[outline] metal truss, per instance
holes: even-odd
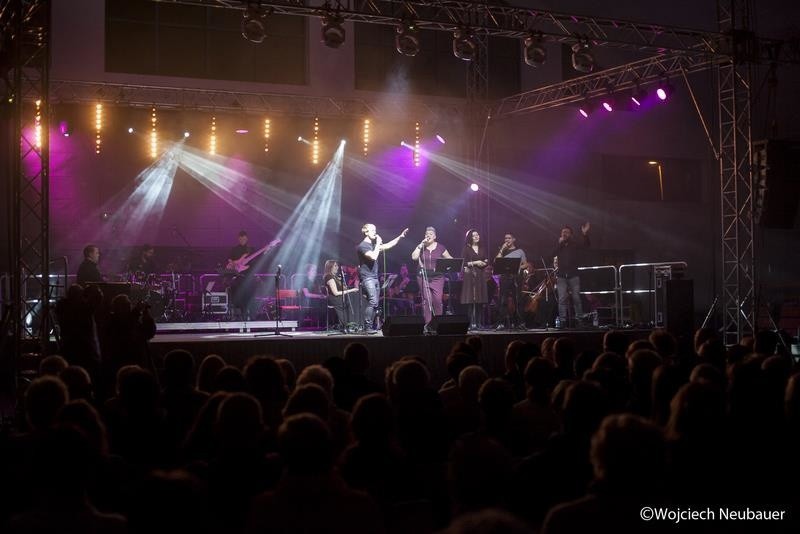
[[[442,0],[346,0],[322,1],[316,5],[301,1],[287,1],[263,0],[260,5],[271,8],[272,13],[309,16],[319,16],[327,10],[334,10],[345,20],[360,22],[394,25],[404,19],[413,19],[419,28],[448,31],[468,26],[490,36],[521,38],[535,32],[551,42],[574,42],[577,37],[588,39],[596,44],[655,53],[674,51],[705,53],[717,53],[720,43],[725,40],[723,35],[700,30],[636,22],[621,19],[597,17],[472,1]],[[245,9],[247,0],[153,0],[158,2],[238,9]]]
[[[5,33],[4,46],[10,46],[9,55],[3,57],[2,71],[8,97],[12,104],[13,139],[8,177],[10,194],[11,260],[12,269],[10,330],[15,344],[13,355],[20,355],[23,340],[38,339],[42,353],[47,353],[50,329],[49,236],[49,150],[48,141],[49,121],[48,74],[50,55],[50,0],[10,0],[0,4],[0,24]]]
[[[492,117],[498,119],[513,115],[534,112],[580,102],[595,97],[608,94],[609,89],[618,92],[644,86],[667,77],[707,70],[713,66],[713,57],[676,54],[652,57],[547,86],[503,98],[495,104]]]
[[[105,104],[118,106],[150,108],[154,105],[166,109],[179,109],[254,114],[264,114],[294,116],[355,118],[372,117],[399,118],[414,114],[435,120],[458,116],[464,112],[464,101],[460,100],[434,102],[430,101],[387,101],[388,99],[370,101],[366,99],[270,93],[257,93],[162,87],[95,82],[55,80],[50,83],[51,104],[66,103]]]
[[[728,344],[738,342],[743,336],[754,333],[756,272],[756,264],[753,225],[753,191],[751,125],[750,65],[733,57],[715,67],[718,87],[720,192],[721,204],[721,247],[722,303],[724,340]],[[718,18],[721,31],[733,31],[737,29],[737,20],[747,26],[750,15],[748,0],[718,1]]]

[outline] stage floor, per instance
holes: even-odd
[[[533,329],[521,331],[504,331],[482,330],[462,335],[437,335],[385,336],[379,332],[372,335],[329,333],[322,331],[282,331],[279,337],[270,332],[205,332],[157,334],[149,343],[157,368],[167,352],[179,348],[186,349],[193,353],[198,362],[208,354],[218,354],[230,364],[241,368],[250,356],[262,354],[289,359],[298,370],[308,365],[322,363],[330,357],[341,356],[348,343],[357,342],[365,344],[370,352],[370,378],[382,383],[385,369],[403,356],[414,355],[422,357],[430,369],[434,383],[439,384],[448,379],[445,360],[453,344],[470,336],[479,336],[483,344],[481,362],[491,377],[505,372],[504,357],[505,347],[514,340],[530,341],[539,344],[547,337],[571,337],[579,350],[602,350],[602,338],[607,329]],[[625,330],[631,341],[647,337],[651,330]]]

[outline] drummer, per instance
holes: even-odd
[[[139,248],[137,252],[132,255],[128,263],[128,271],[131,273],[142,273],[146,275],[158,272],[154,259],[155,251],[153,246],[148,244],[144,244]]]

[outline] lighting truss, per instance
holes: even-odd
[[[160,87],[94,82],[54,80],[50,86],[52,104],[68,103],[75,104],[99,102],[108,105],[149,108],[155,103],[159,109],[185,109],[202,111],[253,114],[275,116],[279,115],[330,118],[361,118],[365,116],[402,119],[411,114],[439,119],[458,117],[464,112],[465,106],[464,100],[450,99],[438,99],[434,101],[410,100],[401,102],[388,99],[371,101],[363,99],[269,93],[252,93],[212,90]]]
[[[679,54],[671,54],[652,57],[554,84],[538,88],[501,99],[495,105],[492,115],[493,119],[534,112],[580,102],[587,98],[591,98],[607,94],[609,86],[618,92],[657,82],[665,75],[674,75],[687,74],[707,70],[714,64],[714,56],[699,56]]]

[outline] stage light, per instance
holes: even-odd
[[[362,132],[362,140],[363,144],[362,146],[363,156],[366,157],[369,151],[370,131],[370,119],[364,119],[363,123]]]
[[[344,147],[346,144],[346,140],[344,139],[343,138],[340,142],[340,146]]]
[[[304,140],[302,136],[298,136],[297,139],[298,142],[303,142]]]
[[[446,142],[444,138],[440,135],[438,134],[434,137],[436,137],[436,140],[442,144],[445,144]]]
[[[156,109],[157,108],[153,107],[151,113],[151,122],[150,145],[150,153],[151,157],[156,158],[158,154],[158,143],[157,124],[157,120]]]
[[[69,137],[70,136],[72,131],[71,126],[68,121],[61,121],[59,125],[59,130],[61,134],[65,137]]]
[[[421,126],[419,122],[415,122],[415,139],[413,157],[413,163],[415,167],[418,167],[420,163],[420,148],[421,130]]]
[[[216,125],[216,120],[215,116],[212,116],[211,128],[209,144],[209,152],[211,155],[215,155],[217,150]]]
[[[264,153],[269,152],[269,142],[271,134],[271,120],[267,117],[264,121]],[[247,133],[246,129],[244,132]]]
[[[190,132],[188,131],[184,131],[183,136],[185,138],[191,137],[190,136]]]
[[[674,92],[674,87],[669,81],[667,77],[663,77],[659,83],[656,93],[658,97],[661,101],[666,101]]]
[[[337,49],[345,42],[346,36],[346,32],[342,25],[343,19],[337,14],[328,13],[323,16],[321,28],[322,42],[327,46],[331,48]]]
[[[41,148],[42,140],[42,127],[41,100],[35,100],[35,119],[34,117],[35,144],[36,148]]]
[[[475,192],[479,191],[479,186],[476,184],[474,183],[470,185],[470,187],[471,191]]]
[[[594,70],[595,64],[595,60],[590,47],[588,39],[584,39],[572,45],[572,51],[571,60],[573,69],[582,73],[590,73]]]
[[[315,117],[314,121],[314,125],[312,145],[312,164],[316,166],[319,162],[319,118]]]
[[[103,119],[103,108],[102,104],[97,103],[95,107],[95,153],[100,155],[101,147],[101,134]]]
[[[473,61],[478,54],[477,43],[471,29],[459,29],[454,32],[452,44],[453,55],[457,58],[466,61]]]
[[[395,47],[397,51],[402,55],[412,57],[417,55],[420,47],[417,27],[415,26],[413,22],[404,22],[396,26]]]
[[[582,92],[583,98],[582,102],[579,105],[578,112],[582,117],[587,118],[591,115],[593,111],[593,107],[588,97],[588,92],[589,91],[585,90]]]
[[[611,112],[613,111],[613,107],[610,99],[602,101],[602,105],[603,107],[606,111]]]
[[[128,135],[129,134],[133,134],[135,130],[134,129],[133,127],[129,127],[127,130]]]
[[[261,12],[260,0],[256,2],[249,1],[241,23],[241,33],[244,39],[257,44],[262,42],[266,37],[266,32],[263,20],[265,14]]]
[[[547,58],[547,51],[541,36],[529,35],[524,41],[523,54],[524,52],[524,60],[527,65],[534,67],[538,67],[544,64]]]
[[[237,134],[245,134],[249,133],[249,130],[245,129],[236,129],[235,132]]]

